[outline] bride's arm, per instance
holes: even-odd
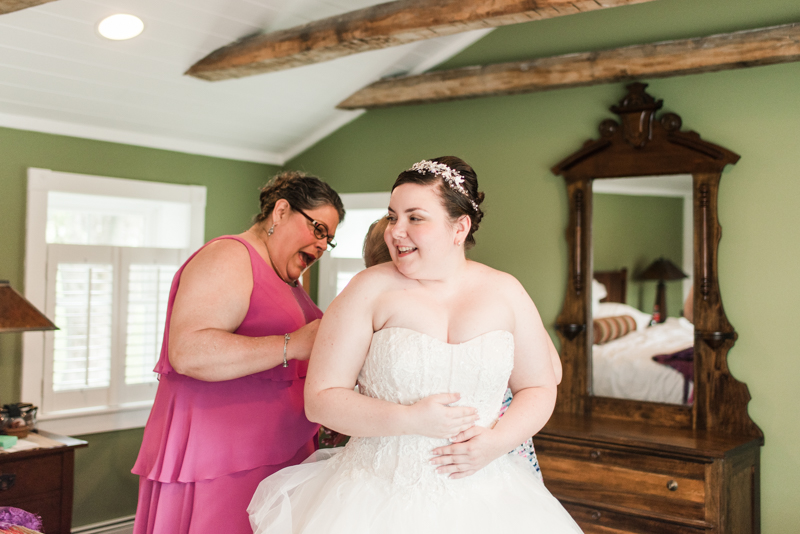
[[[454,445],[439,448],[432,451],[439,456],[432,461],[442,466],[437,470],[442,473],[451,473],[451,478],[459,478],[473,474],[493,460],[507,453],[539,431],[549,419],[555,406],[556,392],[556,378],[553,366],[552,343],[544,327],[535,306],[519,282],[512,278],[509,288],[510,303],[515,319],[514,337],[515,345],[514,369],[508,382],[513,394],[512,402],[503,416],[491,430],[476,426],[456,436]]]
[[[555,353],[555,359],[559,365],[557,381],[554,359],[555,348],[543,324],[538,311],[521,284],[514,280],[517,292],[515,302],[515,364],[509,382],[513,397],[511,404],[494,429],[504,438],[504,443],[511,445],[509,451],[538,432],[548,421],[555,407],[556,393],[556,385],[560,378],[560,362]]]
[[[460,397],[456,394],[432,395],[410,406],[402,405],[368,397],[354,391],[355,384],[368,352],[373,332],[373,311],[384,284],[386,268],[372,268],[358,274],[328,308],[321,322],[311,356],[305,386],[305,412],[310,420],[349,436],[385,436],[415,434],[444,438],[451,437],[472,426],[477,418],[475,409],[468,407],[447,407]]]

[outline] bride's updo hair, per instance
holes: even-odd
[[[444,207],[448,213],[452,223],[465,214],[471,218],[471,229],[465,241],[465,248],[470,248],[476,244],[473,235],[477,230],[484,214],[480,208],[485,196],[483,192],[478,191],[478,183],[476,174],[472,167],[458,157],[450,156],[443,156],[417,163],[413,168],[400,173],[393,186],[392,191],[399,186],[408,183],[423,185],[436,185]],[[438,165],[443,165],[462,176],[461,190],[447,182],[444,175],[431,170]]]

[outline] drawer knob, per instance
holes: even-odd
[[[593,510],[591,514],[591,519],[596,521],[600,519],[601,517],[601,512],[596,510]]]
[[[0,477],[0,491],[5,491],[10,489],[14,486],[15,482],[16,474],[2,474]]]
[[[602,453],[598,450],[593,450],[590,452],[590,456],[591,458],[596,460],[596,459],[600,458],[601,454]]]
[[[674,480],[670,480],[667,484],[667,489],[670,491],[677,491],[678,487],[678,483]]]

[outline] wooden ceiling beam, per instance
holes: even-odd
[[[210,81],[224,80],[280,70],[326,61],[339,57],[472,30],[489,28],[607,8],[646,2],[653,0],[397,0],[323,19],[290,29],[247,37],[216,50],[192,66],[185,74]]]
[[[0,15],[32,7],[54,1],[56,0],[0,0]]]
[[[800,61],[800,22],[786,25],[699,38],[633,46],[603,51],[573,54],[531,60],[432,72],[420,75],[394,78],[378,81],[356,92],[337,106],[341,109],[369,109],[414,104],[441,102],[461,99],[525,93],[638,79],[657,78]]]

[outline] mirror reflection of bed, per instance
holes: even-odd
[[[694,328],[689,318],[684,317],[684,304],[691,293],[692,279],[664,281],[665,297],[661,304],[664,317],[653,317],[658,281],[641,279],[643,272],[656,260],[665,258],[684,273],[693,273],[692,182],[689,175],[594,180],[592,229],[594,274],[592,288],[592,307],[594,338],[592,349],[593,395],[674,404],[691,404],[693,400],[693,356]]]

